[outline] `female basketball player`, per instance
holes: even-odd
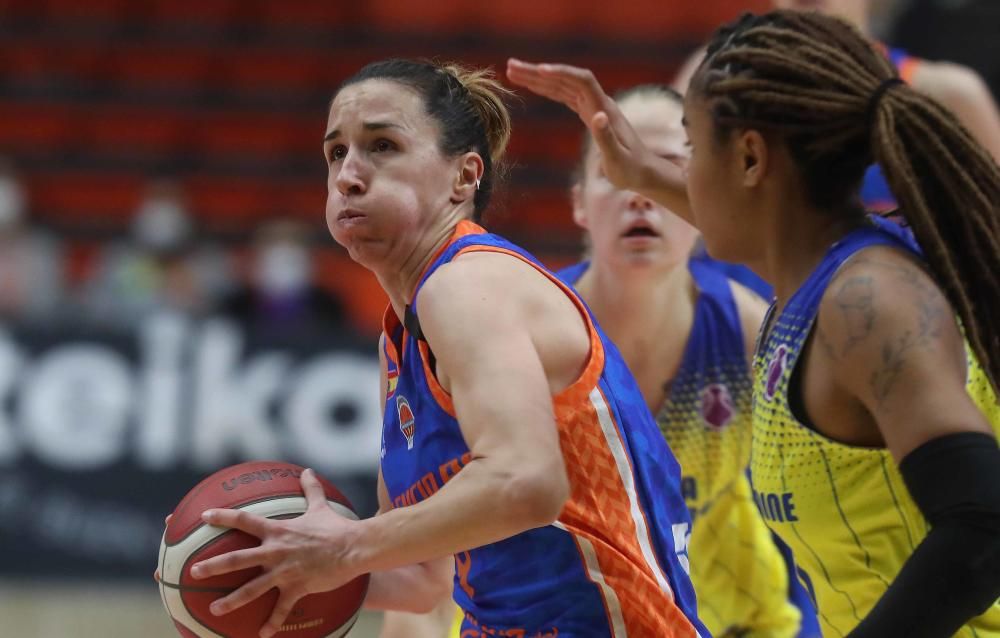
[[[559,273],[579,291],[612,341],[618,345],[683,472],[683,492],[691,514],[690,569],[699,604],[699,614],[713,636],[797,636],[800,613],[789,601],[786,567],[754,503],[745,470],[749,461],[751,424],[749,356],[766,307],[752,292],[729,280],[701,259],[689,259],[698,231],[675,215],[636,192],[617,189],[601,174],[599,153],[587,136],[573,190],[574,220],[588,232],[590,259]],[[682,96],[664,86],[646,85],[630,89],[615,98],[625,116],[655,153],[682,163],[686,158],[686,135],[681,124]]]
[[[277,586],[280,592],[275,611],[260,634],[274,636],[298,597],[336,587],[362,573],[374,572],[368,604],[376,608],[421,611],[434,605],[450,567],[442,558],[454,556],[456,600],[465,612],[462,636],[707,636],[695,615],[693,593],[684,568],[688,517],[680,490],[679,470],[642,401],[638,387],[618,354],[601,333],[576,295],[523,251],[472,223],[488,205],[510,127],[499,86],[483,73],[394,59],[366,66],[342,85],[332,101],[323,148],[329,168],[327,218],[333,237],[378,277],[391,302],[385,314],[382,346],[385,404],[380,481],[381,514],[365,521],[343,520],[328,507],[311,472],[303,477],[311,508],[303,517],[268,521],[229,509],[206,512],[207,522],[241,529],[262,538],[262,546],[204,561],[193,569],[199,578],[262,565],[263,574],[213,605],[215,613],[227,613]]]
[[[1000,162],[1000,111],[986,84],[974,70],[956,63],[932,61],[917,58],[898,48],[885,46],[879,43],[878,47],[891,61],[904,81],[949,108],[976,139]],[[772,0],[777,9],[814,10],[846,20],[868,36],[872,0]],[[861,189],[862,201],[868,211],[886,213],[895,209],[897,204],[878,166],[873,166],[866,172]],[[673,85],[683,92],[704,56],[704,49],[700,49],[684,64]]]
[[[685,113],[693,154],[687,178],[691,209],[713,256],[749,264],[774,284],[777,296],[755,354],[754,425],[751,466],[757,504],[775,531],[792,547],[814,592],[825,636],[1000,636],[1000,453],[996,439],[1000,418],[995,381],[1000,375],[1000,173],[994,161],[941,106],[900,82],[889,63],[850,25],[818,14],[778,11],[758,17],[747,16],[716,34],[686,96]],[[606,174],[657,199],[684,200],[676,167],[651,153],[587,72],[565,67],[538,67],[511,62],[510,79],[574,107],[596,133]],[[915,234],[863,214],[854,194],[871,160],[878,160]]]

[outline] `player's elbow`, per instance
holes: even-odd
[[[549,525],[557,519],[570,495],[570,486],[562,456],[557,454],[555,459],[524,466],[508,480],[504,490],[512,515],[528,529]]]

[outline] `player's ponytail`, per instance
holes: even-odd
[[[855,29],[841,20],[810,12],[776,11],[760,16],[746,15],[716,33],[689,89],[706,101],[719,136],[734,128],[757,128],[782,135],[804,178],[807,195],[815,207],[833,212],[855,209],[864,170],[877,160],[924,254],[932,274],[959,315],[968,341],[996,388],[1000,375],[1000,168],[946,109],[900,82],[890,62]]]
[[[503,100],[512,93],[494,79],[493,72],[488,69],[472,69],[456,64],[439,64],[434,62],[398,59],[391,59],[369,64],[344,82],[338,90],[366,79],[386,79],[399,82],[416,90],[423,100],[427,113],[438,122],[442,132],[440,146],[442,153],[451,156],[470,151],[478,153],[484,162],[484,171],[474,198],[474,218],[478,221],[488,206],[501,173],[501,161],[511,134],[511,119]]]

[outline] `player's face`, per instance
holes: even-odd
[[[741,182],[742,175],[731,139],[718,140],[711,117],[703,100],[689,92],[685,100],[684,120],[690,143],[690,159],[688,163],[687,189],[695,224],[703,236],[706,249],[714,258],[745,264],[754,257],[747,252],[756,244],[751,237],[753,229],[747,227],[746,216],[741,214],[748,204]]]
[[[330,108],[323,149],[328,167],[326,221],[335,240],[346,248],[353,259],[369,267],[375,267],[405,258],[416,237],[448,206],[456,171],[454,161],[443,156],[438,147],[439,126],[425,111],[420,96],[412,89],[396,82],[385,80],[366,80],[345,88],[337,95]]]
[[[694,228],[668,210],[637,193],[617,189],[604,177],[597,148],[592,143],[584,168],[584,178],[578,188],[574,215],[578,223],[589,231],[593,260],[600,262],[631,266],[668,268],[685,263],[698,233]],[[639,134],[653,150],[662,156],[681,163],[687,159],[686,135],[680,123],[682,110],[681,105],[669,97],[657,95],[634,95],[620,104],[624,114]]]

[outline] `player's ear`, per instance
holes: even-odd
[[[472,200],[480,185],[480,181],[484,172],[484,163],[479,154],[474,152],[467,152],[458,158],[457,171],[451,199],[454,204]]]
[[[584,229],[588,229],[588,221],[582,203],[582,187],[580,181],[575,181],[570,189],[570,193],[573,212],[573,220],[578,226]]]
[[[748,129],[738,133],[735,142],[735,157],[739,164],[738,169],[742,176],[742,185],[748,188],[753,188],[760,184],[767,172],[769,151],[768,146],[768,140],[758,130]]]

